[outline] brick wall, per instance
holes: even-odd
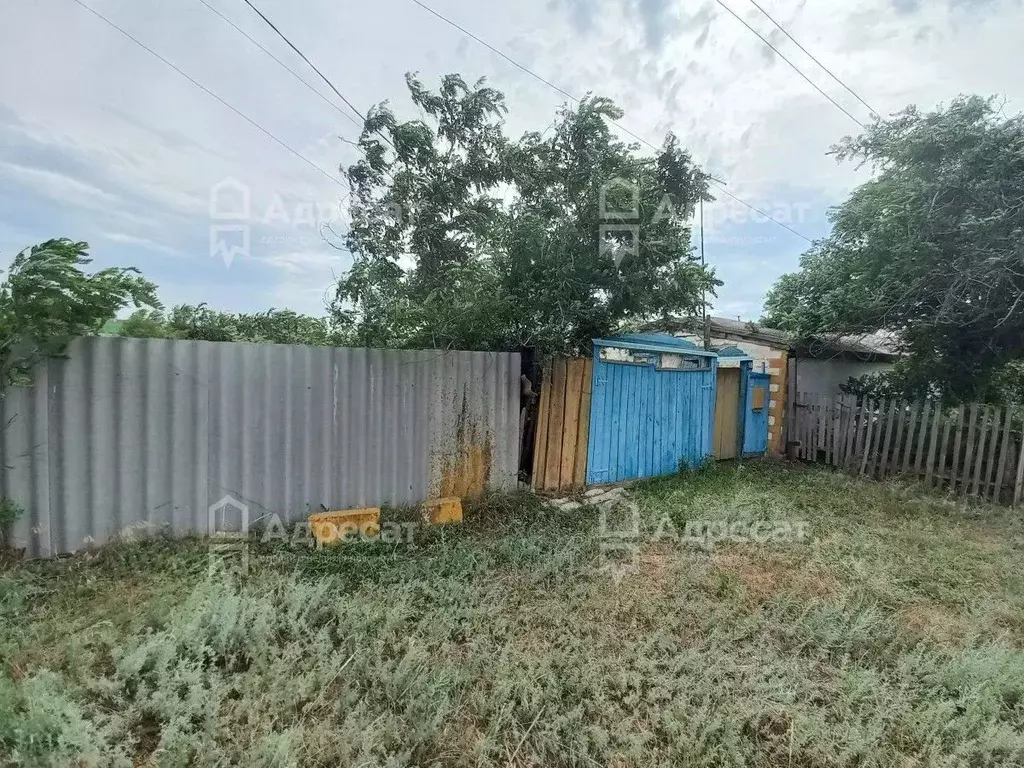
[[[736,346],[753,358],[753,372],[767,372],[770,376],[769,427],[769,453],[777,455],[784,453],[784,422],[786,410],[786,394],[788,375],[788,349],[769,346],[764,344],[732,338],[725,338],[712,336],[711,343],[713,347]],[[703,344],[702,336],[695,334],[684,334],[681,336],[698,344]]]

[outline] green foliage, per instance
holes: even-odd
[[[6,279],[0,285],[0,391],[11,383],[24,380],[39,361],[47,357],[61,354],[72,338],[95,333],[120,310],[130,305],[160,307],[153,284],[144,279],[135,268],[108,268],[88,275],[82,268],[90,263],[87,243],[56,238],[19,252],[9,267]]]
[[[196,306],[176,305],[167,316],[156,310],[139,310],[122,323],[119,335],[129,337],[203,340],[209,341],[296,344],[316,346],[347,346],[352,339],[348,330],[329,318],[318,318],[299,314],[293,311],[272,309],[255,313],[230,313],[209,309],[204,303]]]
[[[175,338],[173,331],[168,325],[163,311],[156,309],[138,309],[126,319],[119,322],[116,329],[110,332],[113,336],[115,331],[120,336],[138,338]]]
[[[871,164],[877,171],[875,178],[857,188],[848,200],[831,212],[832,232],[803,255],[800,272],[782,276],[767,299],[765,323],[801,334],[828,332],[855,333],[885,329],[898,331],[908,358],[892,378],[897,388],[911,395],[934,390],[952,399],[978,400],[990,395],[989,386],[993,373],[1021,355],[1024,326],[1024,204],[1024,116],[1005,116],[994,100],[961,96],[944,109],[924,115],[912,106],[893,118],[874,123],[862,137],[846,139],[833,150],[839,159]]]
[[[850,377],[846,383],[840,385],[840,391],[846,394],[851,394],[863,398],[873,399],[902,400],[907,398],[899,374],[893,376],[891,372],[870,374],[857,377]]]
[[[602,539],[595,514],[551,511],[530,495],[494,496],[471,506],[462,528],[442,528],[411,547],[326,550],[281,560],[255,550],[246,582],[207,580],[203,543],[158,541],[108,548],[97,557],[31,563],[0,573],[0,755],[10,765],[622,765],[763,766],[1020,765],[1024,754],[1024,576],[1018,568],[1022,521],[1009,511],[984,506],[965,511],[918,487],[863,482],[842,474],[746,462],[638,484],[629,493],[641,513],[640,569],[616,582],[599,569]],[[667,515],[682,533],[686,521],[807,521],[812,540],[759,546],[724,542],[707,551],[650,537]]]
[[[565,108],[544,133],[529,132],[515,142],[505,136],[503,118],[507,110],[503,94],[478,82],[471,86],[456,74],[444,77],[439,92],[430,92],[414,75],[406,75],[410,96],[424,119],[401,122],[385,104],[370,111],[359,144],[367,157],[347,169],[356,204],[347,244],[356,257],[352,271],[338,283],[334,310],[337,318],[353,321],[359,345],[499,349],[532,346],[547,354],[588,351],[590,338],[610,332],[627,320],[655,318],[667,313],[695,313],[719,282],[694,258],[687,221],[700,197],[708,198],[706,180],[671,133],[657,157],[646,157],[613,136],[608,124],[623,114],[610,100],[590,96],[573,109]],[[602,188],[609,189],[604,211],[633,210],[632,189],[636,189],[638,216],[602,215]],[[621,231],[602,231],[600,226],[640,224],[638,237]]]
[[[0,498],[0,550],[8,545],[8,533],[11,527],[24,513],[23,507],[15,501],[5,498]]]

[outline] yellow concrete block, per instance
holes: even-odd
[[[376,537],[380,530],[380,508],[366,508],[351,510],[322,512],[311,515],[308,519],[311,531],[318,543],[325,545],[344,543],[347,539],[361,536]]]
[[[463,519],[463,511],[460,497],[443,497],[445,498],[434,499],[424,503],[423,508],[423,514],[425,521],[432,525],[439,525],[455,523],[461,523]]]

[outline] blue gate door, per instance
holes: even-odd
[[[695,370],[668,368],[662,365],[662,354],[637,352],[628,362],[602,360],[599,351],[595,349],[588,452],[587,484],[599,484],[674,473],[681,465],[698,466],[712,453],[712,448],[717,360],[712,356],[696,358]]]
[[[768,373],[748,373],[743,420],[743,456],[751,456],[767,453],[768,443],[770,388],[770,378]]]

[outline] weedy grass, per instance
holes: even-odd
[[[592,510],[555,511],[529,494],[489,497],[467,506],[462,527],[417,528],[411,544],[364,543],[318,552],[252,544],[247,578],[209,577],[205,542],[159,540],[111,546],[93,556],[24,564],[0,573],[0,762],[16,765],[543,766],[755,765],[762,766],[1016,765],[1024,763],[1024,582],[1020,561],[1024,527],[1014,511],[986,506],[961,507],[918,487],[867,483],[825,470],[746,462],[638,484],[628,494],[638,510],[640,533],[624,569],[607,570],[601,522]],[[807,536],[760,543],[727,540],[696,548],[683,539],[688,522],[805,523]],[[408,510],[393,510],[393,520],[414,521]]]

